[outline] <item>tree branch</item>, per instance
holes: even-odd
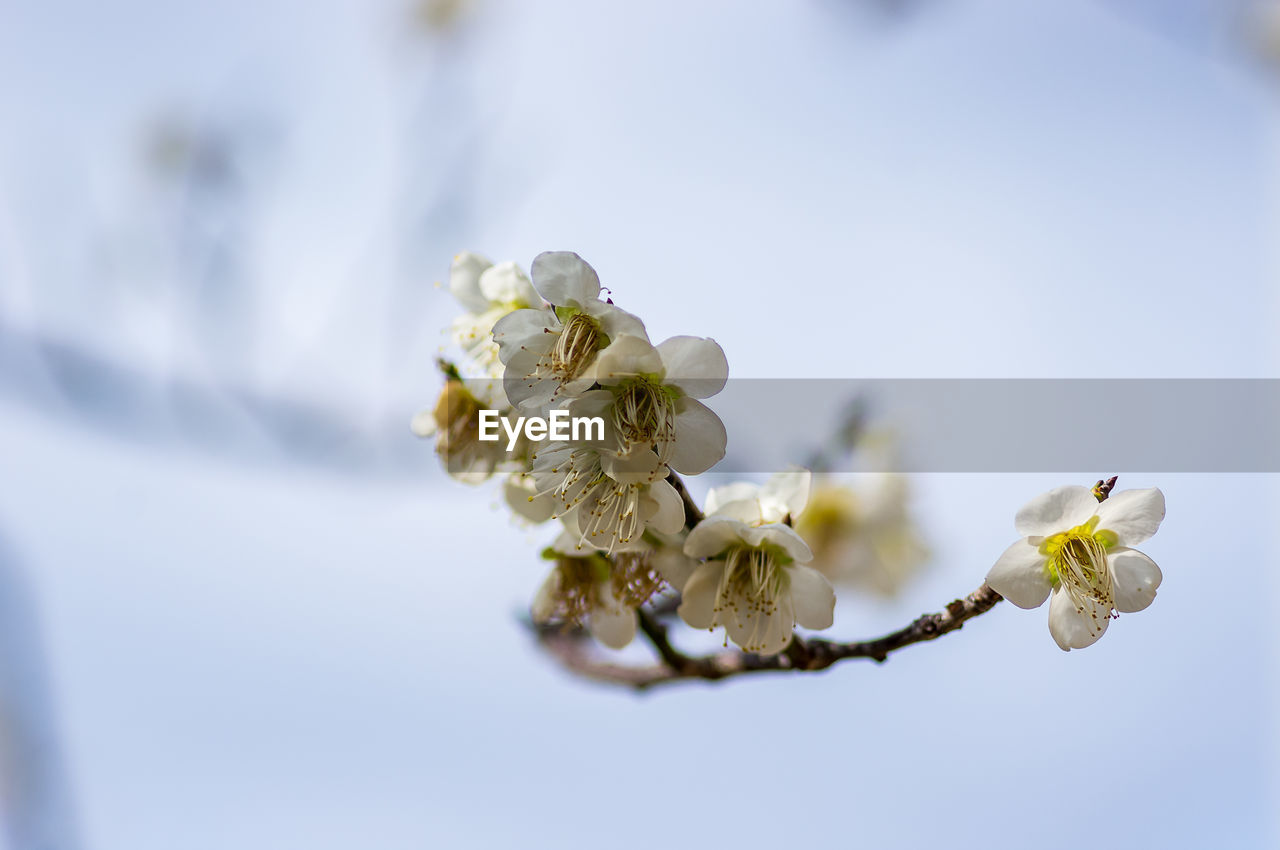
[[[591,641],[584,634],[557,630],[543,630],[538,633],[539,641],[566,669],[590,679],[641,691],[655,686],[693,679],[713,681],[748,673],[793,671],[808,672],[823,670],[844,659],[861,658],[883,663],[892,652],[914,644],[929,641],[961,628],[965,622],[990,610],[1004,598],[985,584],[964,598],[951,601],[942,612],[924,614],[904,628],[872,640],[846,643],[814,638],[804,639],[797,635],[783,654],[764,656],[728,650],[705,656],[687,656],[671,645],[664,626],[647,610],[638,611],[640,628],[658,652],[661,664],[631,666],[601,661],[593,651]]]
[[[824,670],[843,660],[858,658],[884,663],[891,653],[912,645],[933,640],[961,628],[965,622],[989,611],[1004,598],[984,582],[977,590],[946,605],[944,611],[922,615],[906,627],[869,641],[839,642],[818,638],[805,639],[796,634],[784,652],[769,657],[729,650],[703,656],[688,656],[672,645],[659,618],[664,612],[642,608],[637,611],[639,626],[659,656],[660,663],[635,667],[598,660],[584,630],[542,629],[537,632],[540,643],[568,670],[592,680],[642,691],[660,685],[695,679],[714,681],[742,674],[764,672],[810,672]],[[684,498],[691,528],[702,515],[675,474],[671,481]],[[1099,502],[1106,500],[1117,482],[1114,476],[1097,482],[1092,490]]]

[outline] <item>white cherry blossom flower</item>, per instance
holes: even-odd
[[[620,458],[599,446],[548,441],[535,452],[531,474],[536,486],[535,500],[544,499],[552,501],[552,517],[564,518],[567,527],[578,532],[578,545],[612,552],[642,547],[642,536],[649,527],[666,534],[676,534],[684,525],[683,499],[667,480],[668,469],[652,454]]]
[[[536,595],[531,608],[531,616],[536,624],[563,622],[585,626],[598,641],[611,648],[620,649],[630,643],[636,632],[635,606],[628,605],[625,592],[619,593],[614,581],[610,561],[596,551],[578,549],[575,535],[565,531],[543,555],[555,561],[555,565]]]
[[[725,456],[726,432],[720,418],[698,399],[709,397],[723,390],[729,369],[722,349],[714,340],[687,336],[670,338],[656,347],[643,337],[623,333],[599,354],[594,374],[602,389],[585,392],[571,404],[571,413],[580,416],[600,416],[612,424],[619,455],[655,450],[660,461],[685,474],[701,474]]]
[[[1023,537],[1004,552],[987,575],[987,584],[1019,608],[1038,608],[1051,593],[1048,628],[1062,650],[1087,647],[1097,641],[1118,614],[1140,611],[1151,605],[1162,579],[1161,570],[1148,556],[1130,547],[1153,537],[1166,513],[1163,493],[1157,488],[1118,492],[1100,503],[1090,488],[1079,486],[1059,487],[1032,500],[1016,514],[1015,528]]]
[[[532,268],[533,285],[539,294],[554,306],[554,310],[530,309],[512,311],[493,326],[493,338],[499,349],[507,395],[518,409],[533,412],[540,411],[563,398],[577,395],[595,383],[597,353],[623,333],[647,339],[643,323],[636,317],[600,299],[601,286],[595,270],[573,252],[546,252],[535,258]]]
[[[908,580],[917,573],[930,554],[908,509],[909,489],[905,476],[889,473],[864,473],[848,486],[832,480],[814,487],[807,505],[794,526],[814,551],[813,566],[835,584],[849,586],[883,597],[895,597]]]
[[[535,308],[540,310],[543,306],[542,300],[523,271],[512,261],[495,264],[478,254],[463,252],[454,258],[450,271],[450,291],[467,312],[454,320],[449,331],[450,338],[479,366],[485,376],[498,378],[502,376],[498,347],[492,337],[493,326],[503,317],[516,310]]]
[[[784,472],[773,475],[763,486],[744,481],[710,489],[705,501],[705,508],[708,514],[732,516],[752,525],[784,522],[802,514],[808,502],[812,481],[812,472],[796,467]]]
[[[480,410],[492,406],[493,402],[477,396],[476,384],[449,378],[433,408],[419,412],[412,420],[411,427],[415,435],[424,438],[436,436],[436,451],[443,461],[447,472],[455,479],[470,484],[477,484],[487,480],[503,463],[510,463],[516,455],[507,453],[503,444],[496,441],[483,441],[479,439]]]
[[[691,627],[712,629],[724,625],[728,639],[750,653],[777,654],[790,644],[796,624],[811,629],[827,629],[833,622],[835,595],[828,580],[806,564],[813,556],[806,542],[783,520],[803,509],[809,487],[809,472],[777,475],[763,488],[747,484],[714,489],[706,502],[711,513],[690,532],[683,550],[688,557],[705,559],[685,581],[679,614]]]

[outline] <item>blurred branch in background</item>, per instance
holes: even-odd
[[[494,137],[473,90],[476,0],[424,0],[406,5],[401,24],[411,51],[397,71],[405,95],[391,117],[400,120],[393,172],[403,175],[385,201],[394,211],[383,228],[371,230],[369,250],[385,258],[374,278],[353,273],[316,330],[290,353],[296,374],[324,368],[312,355],[330,352],[339,338],[359,356],[381,351],[377,379],[363,382],[376,403],[356,398],[342,382],[308,374],[304,385],[324,387],[319,397],[284,379],[291,371],[281,354],[281,312],[290,310],[290,298],[323,299],[305,280],[283,279],[264,259],[284,183],[281,170],[296,158],[299,142],[283,105],[185,103],[160,109],[139,135],[138,156],[143,168],[135,201],[59,253],[87,252],[91,264],[55,287],[47,282],[59,272],[43,267],[38,253],[0,269],[9,297],[0,302],[0,396],[10,396],[39,413],[134,441],[153,442],[257,462],[271,458],[351,475],[380,477],[418,474],[429,465],[407,429],[411,411],[395,388],[407,394],[431,360],[421,355],[436,344],[422,330],[439,294],[432,286],[468,231],[479,186],[497,154],[484,140]],[[5,303],[33,305],[15,314],[2,308]],[[353,330],[353,312],[373,316]]]
[[[1094,0],[1095,5],[1131,25],[1186,51],[1215,59],[1225,59],[1244,67],[1257,66],[1259,58],[1272,71],[1280,70],[1280,3],[1276,0]],[[852,28],[865,29],[870,26],[903,28],[912,25],[927,13],[938,13],[963,4],[955,0],[817,0],[818,5],[848,20]]]
[[[434,464],[410,436],[403,417],[390,415],[371,427],[339,408],[231,387],[212,388],[200,382],[178,378],[160,378],[126,364],[98,357],[70,344],[0,325],[0,386],[28,407],[63,421],[90,421],[95,429],[121,439],[158,447],[186,447],[244,462],[288,461],[344,475],[391,478],[418,477]]]

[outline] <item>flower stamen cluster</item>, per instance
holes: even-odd
[[[570,316],[556,340],[546,361],[540,360],[539,365],[546,363],[547,370],[563,384],[572,381],[580,375],[601,346],[602,335],[599,323],[588,315],[580,312]],[[525,377],[537,380],[540,376],[540,371]]]
[[[1120,615],[1114,608],[1113,580],[1107,560],[1105,540],[1109,539],[1108,535],[1094,533],[1098,521],[1095,515],[1086,524],[1046,538],[1039,548],[1047,557],[1045,567],[1049,580],[1057,587],[1062,587],[1075,604],[1078,613],[1095,618],[1099,610],[1113,619]]]

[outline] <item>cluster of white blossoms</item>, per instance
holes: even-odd
[[[448,329],[456,360],[440,364],[448,379],[437,404],[413,419],[415,434],[435,437],[437,450],[451,476],[473,484],[502,473],[504,500],[525,523],[558,523],[559,533],[542,557],[553,565],[530,607],[534,622],[581,625],[607,647],[625,647],[637,633],[637,611],[660,594],[679,593],[677,615],[693,628],[717,630],[744,651],[766,656],[789,647],[797,627],[819,630],[832,626],[836,599],[831,580],[850,580],[883,594],[892,593],[927,554],[906,514],[904,485],[895,477],[862,497],[824,486],[810,500],[811,474],[802,468],[780,473],[763,485],[740,483],[711,489],[700,511],[679,476],[705,473],[725,456],[727,437],[722,420],[701,400],[715,397],[726,384],[729,364],[713,339],[681,335],[653,344],[642,320],[606,299],[596,271],[573,252],[546,252],[535,258],[528,276],[515,264],[464,253],[454,259],[448,288],[466,311]],[[987,577],[991,587],[1021,607],[1038,607],[1051,592],[1050,631],[1065,650],[1097,641],[1112,615],[1148,606],[1161,579],[1158,567],[1129,546],[1152,536],[1164,512],[1160,491],[1129,491],[1101,503],[1088,488],[1060,488],[1034,501],[1018,513],[1017,528],[1025,537],[1006,552]],[[568,419],[599,422],[601,430],[553,434],[542,442],[518,424],[533,419],[555,421]],[[510,440],[486,438],[498,422]]]

